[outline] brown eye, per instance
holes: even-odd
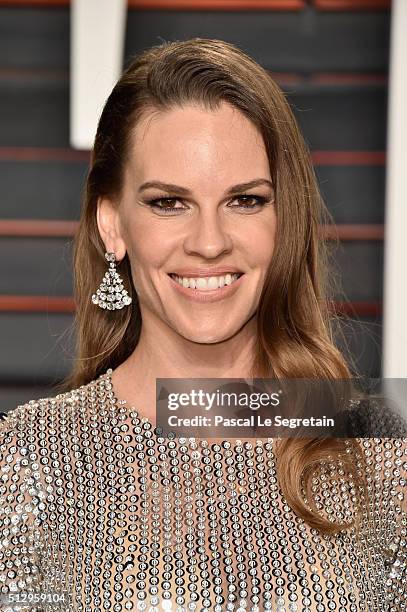
[[[180,207],[175,208],[175,203],[179,201],[177,198],[156,198],[146,201],[147,205],[154,209],[155,209],[166,214],[170,213],[173,211],[181,211],[185,209]]]
[[[258,207],[262,207],[266,203],[267,199],[262,196],[244,194],[246,195],[242,195],[236,196],[235,201],[241,202],[236,208],[254,209]],[[233,208],[237,206],[232,206]]]

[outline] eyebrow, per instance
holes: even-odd
[[[190,195],[191,191],[184,187],[170,183],[166,183],[159,181],[149,181],[142,184],[139,188],[139,192],[143,191],[149,188],[156,188],[168,191],[176,192],[182,195]],[[231,195],[265,184],[272,188],[273,188],[272,182],[270,180],[263,178],[259,178],[248,182],[238,184],[231,187],[227,190],[226,194]]]

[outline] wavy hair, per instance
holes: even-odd
[[[278,237],[258,305],[256,349],[253,365],[254,377],[348,379],[352,376],[348,363],[334,341],[334,322],[338,317],[329,306],[328,292],[334,275],[329,265],[329,246],[320,234],[320,226],[333,221],[320,195],[309,152],[285,96],[267,71],[234,45],[220,40],[194,38],[185,41],[167,42],[151,48],[132,59],[106,101],[98,125],[84,195],[79,227],[73,243],[74,290],[76,313],[73,328],[76,338],[76,355],[71,373],[58,386],[60,392],[88,383],[110,368],[114,369],[131,355],[138,343],[141,327],[141,315],[127,253],[118,268],[133,300],[131,306],[114,312],[93,306],[90,298],[106,270],[105,247],[99,233],[96,218],[97,203],[101,196],[119,199],[123,183],[123,170],[128,157],[133,129],[142,114],[149,110],[167,110],[177,105],[196,103],[210,110],[226,102],[242,112],[258,129],[262,135],[269,160],[275,198]],[[312,502],[311,485],[313,469],[321,461],[335,457],[345,463],[350,473],[360,482],[360,471],[356,469],[357,442],[350,440],[354,452],[339,438],[285,439],[277,440],[276,453],[279,484],[286,499],[295,512],[311,526],[327,533],[332,533],[346,526],[327,519]]]

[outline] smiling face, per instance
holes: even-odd
[[[113,206],[105,199],[99,201],[97,218],[100,232],[107,250],[114,251],[119,262],[128,252],[134,285],[137,289],[144,326],[157,318],[186,339],[200,343],[220,342],[234,336],[255,315],[264,281],[274,250],[276,218],[268,158],[262,137],[253,124],[241,112],[224,102],[215,112],[191,105],[146,113],[135,128],[129,158],[125,170],[124,186],[119,206]]]

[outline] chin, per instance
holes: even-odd
[[[179,331],[179,332],[186,340],[200,344],[215,344],[227,340],[234,335],[233,331],[224,333],[225,331],[221,332],[213,330],[203,330],[196,329],[192,331],[187,330]]]

